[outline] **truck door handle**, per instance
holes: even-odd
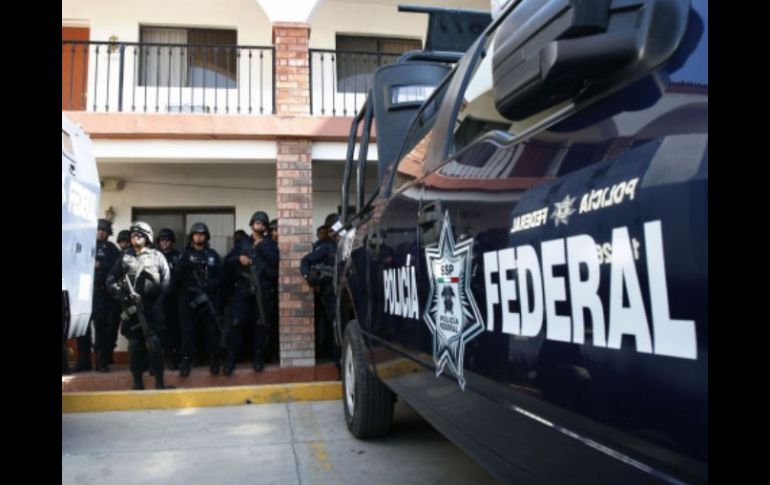
[[[432,226],[441,220],[442,210],[441,201],[435,201],[431,203],[424,206],[420,213],[418,217],[418,224],[421,226]]]
[[[418,224],[420,227],[422,234],[422,245],[428,245],[437,242],[439,237],[439,232],[440,222],[442,218],[442,205],[440,200],[437,200],[423,207],[418,217]]]

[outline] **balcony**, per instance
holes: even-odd
[[[394,63],[402,54],[394,53],[310,49],[310,114],[317,116],[356,116],[366,98],[374,71],[381,66]]]
[[[275,50],[273,46],[203,45],[64,40],[62,44],[62,110],[101,113],[154,113],[275,115]],[[357,115],[366,98],[374,71],[379,67],[395,62],[401,54],[395,53],[309,49],[309,107],[311,116],[350,117]]]
[[[275,113],[275,59],[273,46],[161,44],[147,43],[85,41],[66,41],[62,41],[62,110],[98,112],[241,114],[263,115]]]

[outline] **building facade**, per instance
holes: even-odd
[[[279,338],[281,366],[314,365],[313,293],[299,273],[300,258],[309,251],[325,215],[340,210],[340,185],[350,123],[365,101],[372,71],[396,60],[401,53],[422,47],[427,26],[427,15],[397,12],[398,0],[303,0],[284,2],[272,0],[216,0],[200,2],[134,0],[130,2],[66,0],[62,1],[62,110],[91,136],[102,185],[100,214],[112,219],[116,234],[137,219],[147,220],[156,232],[166,226],[176,231],[180,249],[191,224],[205,221],[212,231],[212,246],[223,254],[231,248],[233,231],[247,228],[251,213],[260,209],[279,221],[280,274],[279,279]],[[422,5],[490,10],[490,0],[410,1]],[[367,170],[365,184],[370,195],[376,187],[376,170]],[[126,342],[120,338],[118,350],[125,350]],[[369,152],[369,162],[376,162],[376,153]]]

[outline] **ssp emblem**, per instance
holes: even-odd
[[[466,239],[455,245],[448,210],[444,215],[438,243],[427,246],[425,251],[430,285],[427,307],[423,317],[433,336],[433,354],[437,377],[442,374],[447,367],[455,375],[462,390],[466,387],[463,375],[463,363],[465,344],[483,331],[483,324],[479,310],[470,289],[471,262],[473,238]]]

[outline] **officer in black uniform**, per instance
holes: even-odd
[[[94,282],[92,300],[92,314],[93,330],[95,334],[96,370],[100,372],[109,372],[108,365],[113,348],[110,338],[118,321],[119,308],[114,300],[107,292],[105,284],[107,276],[112,267],[119,258],[120,253],[116,245],[107,240],[112,233],[112,226],[110,221],[106,219],[98,219],[95,261]],[[89,326],[85,335],[77,339],[78,359],[75,370],[76,372],[91,370],[91,334],[91,326],[89,321]]]
[[[117,244],[121,252],[125,252],[130,246],[130,234],[128,230],[123,230],[118,233],[117,240]]]
[[[248,234],[244,231],[239,229],[234,232],[233,237],[233,247],[235,247],[242,239],[246,239],[248,238]]]
[[[189,375],[192,365],[197,335],[201,330],[205,332],[206,350],[209,356],[210,371],[214,375],[219,374],[218,345],[220,335],[219,318],[222,306],[221,289],[222,291],[221,278],[222,265],[220,255],[209,246],[210,233],[206,224],[198,222],[191,227],[189,242],[180,259],[174,285],[179,287],[179,313],[182,326],[182,334],[180,375],[184,377]]]
[[[117,346],[118,337],[120,326],[120,306],[119,302],[116,302],[117,313],[114,321],[111,327],[112,332],[110,337],[111,347],[108,358],[110,364],[114,364],[114,357],[113,359],[114,350]],[[125,253],[130,247],[130,234],[128,230],[123,230],[118,233],[116,242],[121,255]]]
[[[228,254],[225,260],[225,270],[234,285],[234,293],[231,299],[229,311],[232,319],[228,340],[228,354],[224,369],[225,375],[230,375],[234,370],[240,348],[244,325],[250,325],[255,330],[252,345],[254,371],[264,370],[263,358],[266,347],[267,327],[275,322],[274,303],[276,299],[277,273],[279,254],[277,244],[267,233],[270,219],[265,212],[259,211],[254,213],[249,222],[252,232],[251,237],[241,241]]]
[[[330,239],[329,232],[330,229],[325,224],[318,227],[316,231],[317,239],[312,246],[314,250],[321,244],[325,241]]]
[[[130,228],[131,246],[113,267],[107,278],[107,289],[114,298],[121,300],[123,308],[121,332],[129,341],[129,348],[130,367],[133,378],[133,389],[144,389],[142,375],[149,366],[155,379],[155,389],[165,389],[163,351],[159,336],[163,331],[164,318],[162,310],[163,302],[170,284],[170,273],[166,259],[162,253],[150,247],[153,236],[151,227],[146,222],[134,222]],[[146,322],[148,329],[143,326],[139,317],[140,308]]]
[[[279,360],[280,355],[279,346],[279,329],[277,324],[269,326],[267,339],[268,341],[266,353],[268,360]],[[269,224],[269,237],[278,245],[279,240],[278,227],[278,219],[272,219]],[[274,298],[272,309],[272,315],[278,316],[278,298]],[[278,274],[276,273],[274,280],[274,287],[278,289]]]
[[[278,243],[278,219],[274,219],[270,221],[269,226],[269,234],[272,239],[277,243]]]
[[[179,369],[181,338],[181,332],[178,308],[178,295],[175,287],[173,284],[164,300],[163,311],[166,322],[164,335],[160,336],[164,347],[165,361],[166,367],[170,370],[175,370]],[[172,282],[176,267],[180,258],[180,252],[173,247],[176,241],[175,232],[168,228],[164,228],[160,230],[158,237],[158,247],[160,251],[166,259],[172,276]]]
[[[300,263],[300,271],[310,286],[314,286],[316,299],[316,344],[320,354],[325,354],[332,358],[336,358],[333,346],[332,329],[335,303],[334,298],[333,275],[337,246],[336,237],[320,238],[313,246],[313,251],[304,256]],[[323,227],[327,235],[333,235],[332,227],[338,220],[337,214],[328,214]]]

